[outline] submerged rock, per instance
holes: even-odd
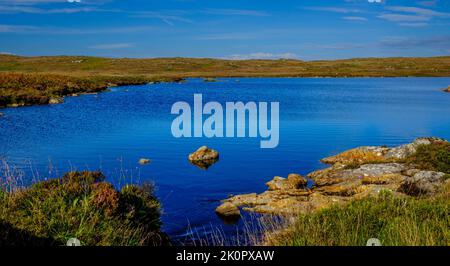
[[[188,158],[191,163],[203,169],[208,169],[208,168],[219,160],[219,155],[218,151],[211,149],[206,146],[203,146],[193,153],[190,154]]]
[[[216,82],[217,81],[216,78],[204,78],[204,80],[203,78],[204,82]]]

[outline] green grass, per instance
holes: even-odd
[[[337,206],[312,214],[299,216],[293,225],[279,232],[268,234],[266,244],[288,246],[364,246],[369,238],[378,238],[384,246],[450,246],[450,207],[449,188],[446,191],[433,198],[414,198],[408,197],[402,198],[396,197],[384,191],[380,196],[361,200],[356,200],[345,206]]]
[[[169,243],[166,235],[160,231],[160,204],[153,195],[152,187],[147,185],[140,187],[132,185],[123,187],[121,191],[117,191],[111,184],[104,181],[105,177],[99,172],[71,172],[66,174],[61,178],[36,183],[28,188],[15,190],[9,192],[4,188],[0,194],[0,245],[15,245],[19,246],[34,245],[64,245],[68,239],[75,237],[79,239],[83,245],[95,246],[150,245],[161,245]]]
[[[443,172],[449,174],[450,174],[450,142],[435,142],[429,145],[422,145],[418,147],[416,153],[410,156],[406,160],[406,162],[411,165],[420,169],[427,170]]]

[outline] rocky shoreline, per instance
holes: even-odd
[[[286,178],[276,176],[270,182],[266,183],[268,190],[260,194],[254,193],[233,196],[222,201],[222,205],[216,209],[216,213],[223,217],[240,216],[240,209],[246,211],[267,214],[285,215],[303,213],[309,213],[339,204],[344,204],[349,201],[361,199],[376,195],[385,190],[392,192],[395,196],[427,196],[435,194],[445,182],[450,182],[448,174],[443,172],[426,170],[406,161],[408,157],[416,153],[419,147],[437,144],[449,144],[445,139],[429,137],[431,138],[419,138],[411,143],[392,148],[377,146],[367,146],[355,148],[321,160],[321,161],[332,166],[309,173],[306,178],[296,174],[291,174]],[[307,186],[307,179],[313,180],[314,184],[311,188]]]

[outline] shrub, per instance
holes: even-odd
[[[4,197],[0,197],[0,225],[0,245],[29,245],[37,242],[49,245],[57,245],[64,244],[69,238],[76,237],[85,245],[163,245],[169,243],[167,236],[160,231],[160,206],[151,189],[146,186],[140,187],[132,185],[126,186],[119,192],[109,183],[105,182],[105,177],[101,172],[71,172],[66,174],[61,178],[36,183],[28,188],[4,193]],[[11,242],[11,238],[5,236],[18,235],[22,236]]]

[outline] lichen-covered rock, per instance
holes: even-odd
[[[418,147],[445,141],[439,138],[418,138],[412,143],[403,145],[393,148],[368,146],[354,149],[324,159],[321,161],[333,165],[327,168],[308,173],[307,177],[315,182],[311,189],[306,188],[307,180],[297,174],[292,174],[285,178],[277,176],[267,183],[268,190],[259,194],[254,193],[234,196],[224,201],[238,207],[243,207],[243,210],[261,213],[280,214],[294,214],[311,212],[337,204],[344,204],[350,200],[361,199],[371,196],[377,195],[383,191],[388,191],[397,196],[434,194],[445,181],[445,173],[416,169],[417,165],[405,163],[404,159],[415,153]]]
[[[365,147],[360,147],[345,151],[339,154],[322,159],[321,162],[328,164],[333,164],[340,163],[345,165],[352,164],[360,164],[370,162],[382,162],[386,161],[384,156],[389,150],[389,148],[374,146],[363,146]]]
[[[409,195],[417,196],[422,195],[433,194],[437,191],[444,181],[443,178],[445,175],[445,173],[430,171],[419,171],[411,177],[406,179],[400,186],[399,191]]]
[[[282,177],[276,176],[270,181],[265,184],[268,186],[269,190],[284,190],[297,189],[304,188],[307,184],[307,180],[300,175],[296,174],[290,174],[287,179]]]
[[[236,205],[229,202],[224,202],[223,204],[217,207],[215,211],[218,215],[227,217],[234,216],[240,216],[240,211],[238,207]]]
[[[385,185],[395,183],[401,183],[405,178],[406,177],[400,174],[383,174],[385,175],[373,176],[366,176],[361,179],[362,184],[365,185]]]
[[[190,162],[199,167],[203,169],[207,169],[208,168],[213,164],[217,162],[219,158],[219,154],[218,151],[211,149],[206,146],[203,146],[193,153],[190,154],[188,158]]]
[[[406,169],[406,166],[402,164],[398,163],[384,163],[382,164],[369,164],[361,165],[359,168],[349,171],[352,175],[363,176],[378,176],[390,174],[395,174],[400,173]]]
[[[384,157],[387,158],[404,159],[409,156],[415,153],[420,145],[429,145],[435,142],[439,142],[446,141],[446,140],[440,138],[432,137],[424,137],[422,138],[418,138],[411,143],[402,145],[392,148],[388,151]]]

